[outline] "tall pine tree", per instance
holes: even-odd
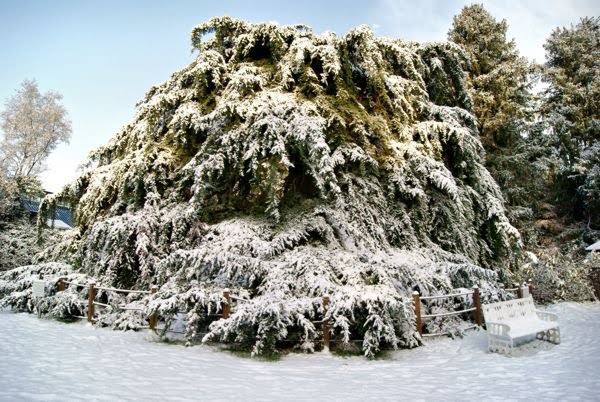
[[[547,60],[543,73],[543,78],[549,85],[545,93],[544,116],[550,127],[550,138],[560,157],[561,165],[555,180],[555,196],[563,212],[575,220],[585,219],[591,225],[600,225],[600,144],[600,17],[584,18],[576,25],[569,28],[559,28],[553,31],[545,45]]]
[[[530,216],[531,208],[537,199],[535,191],[525,187],[525,183],[538,185],[536,165],[531,162],[537,157],[527,148],[525,132],[531,129],[528,120],[531,114],[529,109],[532,99],[530,92],[532,69],[525,58],[519,55],[514,40],[507,40],[506,35],[508,25],[505,20],[497,21],[481,4],[467,6],[454,18],[452,27],[448,33],[448,39],[462,47],[468,55],[469,61],[466,67],[468,89],[473,101],[473,111],[478,121],[478,127],[482,142],[486,151],[486,164],[495,180],[499,183],[513,220]]]

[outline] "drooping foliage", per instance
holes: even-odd
[[[383,348],[418,345],[410,294],[415,289],[426,295],[479,284],[486,290],[506,275],[519,235],[506,218],[499,188],[483,165],[482,151],[461,66],[465,54],[453,43],[415,43],[378,37],[362,26],[341,37],[328,32],[318,36],[305,26],[258,25],[221,16],[193,29],[191,42],[198,53],[197,59],[162,85],[151,88],[139,105],[136,117],[105,146],[92,153],[87,171],[55,197],[44,200],[41,216],[51,211],[57,199],[69,198],[77,208],[78,234],[48,255],[70,263],[76,272],[92,277],[101,284],[122,287],[160,286],[159,292],[147,300],[146,311],[172,317],[182,310],[187,316],[187,337],[196,338],[208,312],[218,311],[224,286],[247,300],[238,305],[230,319],[212,322],[207,339],[250,344],[256,354],[279,348],[285,342],[312,351],[319,327],[312,322],[322,318],[321,296],[329,294],[332,302],[325,318],[330,321],[334,338],[344,343],[359,338],[367,356]]]

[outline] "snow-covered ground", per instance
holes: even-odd
[[[95,328],[83,323],[67,324],[40,319],[33,315],[0,312],[0,401],[33,400],[283,400],[415,400],[454,400],[477,399],[515,400],[524,399],[547,400],[600,400],[600,304],[582,304],[564,303],[552,306],[548,309],[558,314],[563,342],[557,346],[537,340],[523,347],[512,357],[487,353],[485,331],[476,331],[459,340],[444,339],[428,340],[424,347],[396,352],[384,360],[369,361],[360,357],[343,358],[321,353],[310,355],[288,355],[276,363],[238,357],[209,346],[190,347],[154,342],[149,334],[121,332]]]

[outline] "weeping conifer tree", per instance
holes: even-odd
[[[43,202],[42,219],[58,199],[69,199],[77,209],[78,228],[71,240],[47,253],[47,258],[65,261],[77,272],[118,288],[160,285],[160,292],[147,300],[146,311],[172,317],[178,310],[187,312],[187,338],[194,339],[208,319],[206,313],[219,309],[224,286],[248,300],[238,305],[230,319],[213,322],[205,339],[247,343],[255,354],[275,350],[284,344],[312,351],[319,336],[314,321],[322,315],[321,296],[330,294],[331,302],[327,315],[335,340],[361,339],[364,353],[371,356],[383,348],[417,346],[410,294],[415,289],[426,295],[476,285],[491,289],[507,273],[519,235],[505,217],[500,191],[483,164],[481,147],[461,67],[465,54],[453,43],[416,43],[377,37],[365,26],[340,37],[332,33],[314,34],[308,27],[255,24],[221,16],[193,29],[192,43],[199,57],[164,84],[151,88],[138,106],[137,116],[105,146],[92,153],[88,170],[58,195]]]

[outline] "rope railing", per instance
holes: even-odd
[[[230,295],[231,299],[233,300],[246,302],[250,302],[252,300],[244,298],[235,296],[234,295]]]
[[[423,319],[452,316],[470,312],[474,312],[474,319],[478,327],[482,325],[481,295],[478,287],[474,287],[472,291],[443,295],[429,296],[421,298],[419,292],[413,292],[413,297],[416,320],[416,330],[422,337],[423,333]],[[451,298],[459,296],[465,296],[467,295],[472,295],[473,303],[474,307],[461,310],[442,313],[421,315],[421,300],[429,300],[447,298]]]
[[[112,308],[114,307],[122,310],[139,311],[143,311],[143,308],[134,308],[121,305],[117,306],[113,306],[107,303],[103,303],[95,300],[99,289],[108,292],[132,294],[155,294],[159,288],[153,284],[150,291],[137,290],[131,289],[121,289],[103,286],[96,286],[95,282],[85,283],[87,284],[69,281],[64,277],[58,277],[58,291],[65,291],[66,285],[88,287],[87,313],[87,317],[78,316],[75,318],[87,318],[88,321],[93,323],[95,320],[95,307]],[[155,330],[158,319],[156,312],[149,317],[149,328]]]
[[[483,318],[481,304],[481,293],[477,286],[470,291],[440,295],[434,295],[421,297],[418,292],[413,292],[413,298],[416,320],[416,330],[423,337],[423,320],[427,319],[454,316],[472,312],[477,326],[483,326]],[[87,317],[76,317],[80,318],[87,318],[89,322],[94,322],[95,306],[107,308],[112,307],[127,311],[144,311],[143,307],[129,307],[125,305],[112,306],[106,303],[102,303],[95,300],[98,289],[109,292],[150,295],[157,292],[158,287],[153,286],[150,291],[127,289],[121,289],[103,286],[96,287],[95,282],[85,284],[67,280],[62,276],[58,281],[58,291],[65,291],[65,285],[88,286],[88,306]],[[473,306],[455,311],[427,314],[421,314],[421,302],[449,298],[472,296]],[[220,317],[228,320],[232,312],[232,301],[250,302],[250,299],[232,295],[229,289],[223,289],[222,308],[221,314],[207,314],[207,316]],[[310,320],[313,324],[322,326],[322,341],[324,349],[328,350],[331,342],[338,342],[330,339],[329,320]],[[527,290],[529,294],[533,294],[533,287],[530,280],[529,283],[524,285],[527,289],[518,287],[513,289],[503,289],[507,291],[516,291],[519,298],[523,296]],[[150,330],[157,331],[158,313],[154,312],[148,319]],[[326,316],[329,306],[329,296],[322,297],[323,317]],[[435,334],[425,334],[425,336],[435,336]]]
[[[471,308],[470,308],[462,310],[450,312],[434,314],[423,315],[420,317],[424,318],[443,317],[447,316],[458,315],[468,312],[476,311],[478,309],[475,307]]]
[[[143,311],[143,308],[128,307],[125,305],[120,305],[119,304],[118,309],[126,311]]]
[[[446,332],[441,332],[428,334],[424,334],[421,336],[426,337],[433,337],[438,336],[451,335],[452,333],[452,331],[444,331]],[[469,326],[460,328],[460,331],[464,331],[477,328],[477,325],[471,325]]]
[[[444,295],[440,295],[430,296],[420,297],[421,300],[430,300],[446,298],[450,298],[462,296],[466,296],[474,294],[474,292],[473,291],[469,291],[467,292],[459,293]]]
[[[108,287],[101,287],[99,286],[95,289],[109,291],[117,293],[138,294],[152,294],[152,292],[150,291],[136,290],[125,289],[121,289]]]
[[[481,303],[481,296],[485,294],[489,294],[489,291],[481,293],[478,287],[474,287],[472,291],[442,295],[427,296],[421,297],[418,291],[413,292],[413,298],[416,320],[416,328],[420,335],[424,337],[423,330],[423,319],[453,316],[471,312],[474,312],[474,320],[477,326],[483,326],[483,319]],[[423,301],[456,297],[472,295],[473,303],[473,307],[460,310],[441,313],[429,314],[421,314],[421,302]],[[517,297],[521,298],[527,295],[533,295],[534,288],[531,280],[521,286],[517,284],[516,288],[502,289],[508,292],[515,292]],[[424,334],[427,336],[434,336],[434,334]]]

